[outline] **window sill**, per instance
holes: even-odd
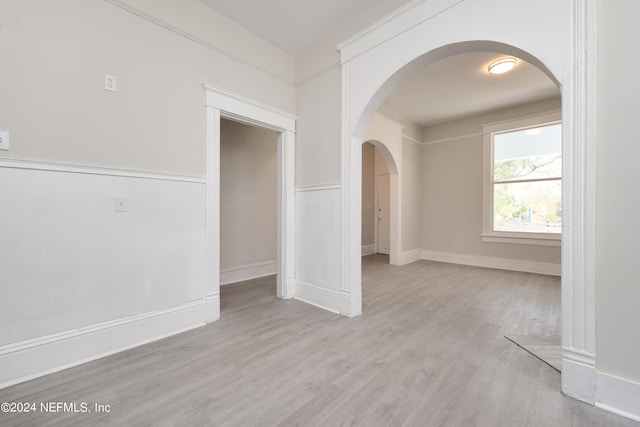
[[[537,246],[561,247],[561,238],[559,235],[549,236],[542,236],[538,235],[532,236],[525,236],[502,235],[485,234],[481,236],[482,242],[489,243],[496,243],[513,244]]]

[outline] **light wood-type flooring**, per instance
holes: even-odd
[[[0,426],[85,426],[106,424],[120,426],[333,426],[350,425],[373,426],[635,426],[639,424],[561,395],[559,373],[503,337],[507,335],[554,335],[560,332],[560,282],[556,277],[421,261],[402,267],[388,266],[386,256],[375,255],[363,258],[363,287],[364,315],[350,320],[295,300],[284,301],[276,298],[274,276],[222,287],[222,318],[210,325],[0,391],[0,402],[84,402],[111,405],[109,414],[0,414]]]

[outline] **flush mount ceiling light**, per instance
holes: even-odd
[[[508,72],[515,68],[516,64],[516,59],[511,57],[506,58],[502,58],[491,63],[488,67],[488,72],[491,74],[502,74]]]

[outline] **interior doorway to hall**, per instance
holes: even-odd
[[[220,284],[224,287],[221,291],[221,311],[233,309],[232,305],[242,303],[232,297],[235,285],[254,288],[256,297],[267,295],[264,288],[269,288],[268,295],[276,296],[278,205],[278,132],[222,118],[220,124]]]
[[[390,170],[386,160],[378,149],[371,142],[364,142],[362,146],[362,255],[382,254],[388,256],[390,252],[391,232],[391,189]]]

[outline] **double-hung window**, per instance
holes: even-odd
[[[487,242],[504,243],[513,243],[559,246],[562,226],[562,130],[559,111],[533,117],[483,126],[485,139],[484,221],[482,239]]]

